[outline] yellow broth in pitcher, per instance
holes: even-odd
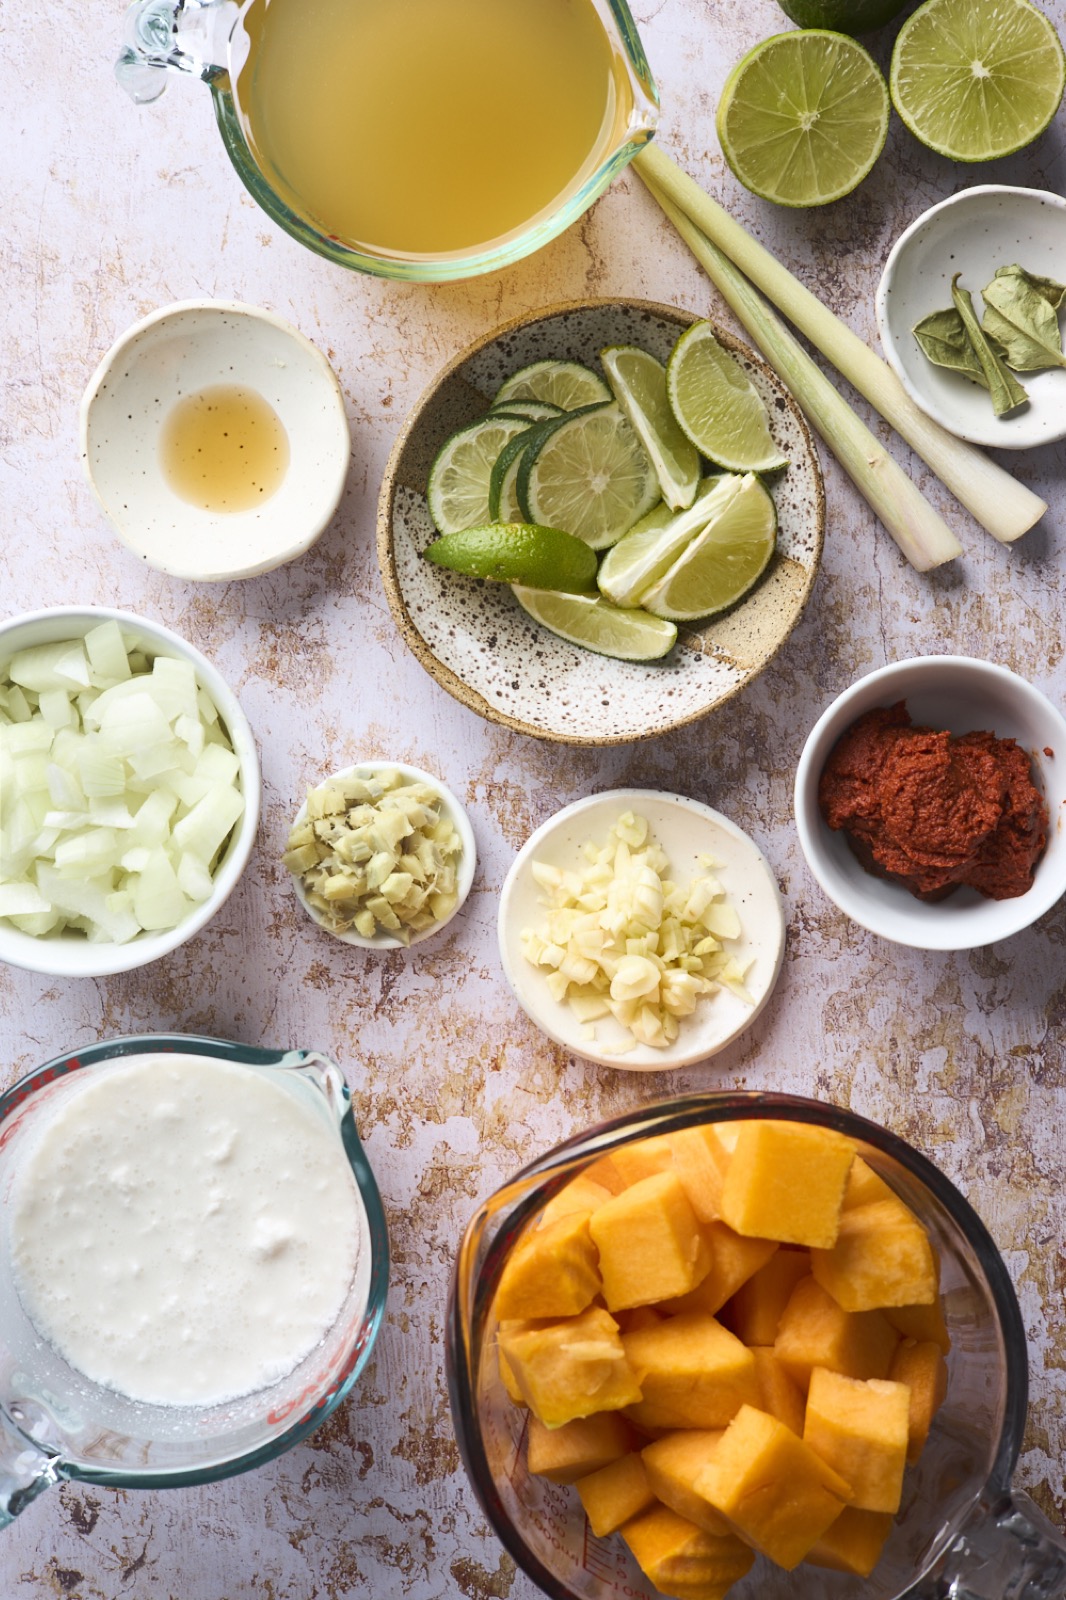
[[[245,136],[264,175],[293,211],[342,243],[381,257],[434,259],[491,248],[552,213],[594,173],[621,136],[633,107],[628,77],[591,0],[253,0],[243,18],[250,53],[232,85]]]

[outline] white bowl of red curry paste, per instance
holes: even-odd
[[[965,657],[939,656],[912,659],[880,668],[852,685],[827,708],[806,740],[797,771],[794,797],[797,828],[807,863],[823,890],[851,919],[882,938],[920,949],[957,951],[986,946],[1023,930],[1051,908],[1066,891],[1066,720],[1044,695],[1018,675],[994,663]]]

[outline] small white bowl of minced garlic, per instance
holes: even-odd
[[[435,777],[416,767],[397,762],[371,761],[343,768],[310,790],[292,825],[282,860],[293,876],[296,895],[315,923],[342,941],[368,949],[404,949],[436,934],[457,914],[470,892],[476,865],[475,839],[467,814],[455,795]]]

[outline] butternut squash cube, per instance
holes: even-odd
[[[605,1188],[612,1194],[621,1193],[627,1185],[615,1165],[611,1155],[601,1157],[584,1170],[583,1175]]]
[[[721,1600],[727,1589],[750,1569],[754,1559],[752,1552],[732,1533],[720,1538],[707,1533],[665,1506],[653,1508],[622,1526],[621,1534],[641,1569],[656,1587],[666,1594],[688,1600]]]
[[[722,1537],[730,1532],[728,1523],[694,1489],[695,1480],[709,1459],[725,1430],[684,1429],[671,1432],[645,1447],[641,1452],[649,1484],[658,1500],[706,1532]]]
[[[843,1212],[838,1238],[830,1250],[812,1250],[812,1271],[817,1281],[827,1290],[844,1310],[856,1312],[895,1306],[930,1304],[937,1298],[938,1275],[936,1262],[924,1227],[902,1201],[895,1199],[877,1201]]]
[[[804,1558],[806,1563],[867,1578],[871,1575],[879,1559],[893,1525],[893,1517],[888,1514],[855,1509],[849,1505]]]
[[[730,1303],[729,1325],[748,1347],[773,1345],[782,1314],[797,1283],[811,1272],[809,1252],[793,1249],[779,1249],[750,1277],[737,1288]]]
[[[804,1441],[852,1486],[851,1503],[855,1509],[893,1514],[899,1509],[909,1436],[909,1389],[902,1383],[877,1380],[856,1380],[818,1367],[812,1372],[803,1433]]]
[[[669,1170],[672,1166],[672,1150],[668,1136],[657,1136],[618,1146],[611,1153],[612,1164],[627,1188],[646,1178]]]
[[[593,1533],[598,1537],[607,1537],[626,1522],[655,1505],[655,1495],[650,1487],[641,1454],[634,1452],[625,1455],[594,1472],[577,1480],[575,1485]]]
[[[622,1341],[630,1367],[639,1375],[643,1393],[640,1403],[631,1407],[628,1414],[641,1428],[724,1428],[742,1404],[758,1399],[754,1358],[738,1339],[711,1316],[700,1313],[687,1313],[624,1335]]]
[[[586,1173],[581,1173],[560,1190],[543,1208],[536,1223],[536,1227],[544,1227],[571,1213],[589,1214],[611,1197],[613,1191],[593,1179]]]
[[[602,1290],[596,1247],[589,1232],[589,1214],[575,1210],[527,1232],[508,1257],[497,1288],[494,1309],[500,1320],[574,1316],[583,1311]]]
[[[792,1570],[839,1516],[850,1496],[850,1485],[779,1420],[747,1404],[736,1415],[695,1484],[696,1490],[724,1515],[741,1538],[786,1570]]]
[[[810,1276],[797,1283],[782,1316],[774,1346],[776,1355],[793,1381],[806,1393],[813,1368],[822,1367],[856,1378],[887,1378],[899,1336],[880,1311],[848,1313]]]
[[[721,1209],[722,1219],[740,1233],[810,1247],[830,1248],[836,1240],[847,1175],[855,1154],[852,1142],[830,1129],[793,1122],[771,1120],[743,1123],[723,1186]]]
[[[518,1387],[513,1373],[497,1338],[496,1352],[498,1369],[500,1380],[510,1399],[517,1405],[525,1405],[525,1401],[521,1391]],[[525,1322],[511,1324],[512,1329],[527,1326]]]
[[[697,1218],[704,1224],[719,1220],[721,1195],[729,1157],[713,1126],[690,1127],[665,1137],[671,1148],[673,1169],[681,1181]]]
[[[687,1293],[705,1276],[711,1260],[694,1213],[679,1179],[672,1173],[660,1173],[637,1182],[601,1206],[589,1219],[590,1234],[599,1252],[599,1265],[607,1307],[612,1311],[642,1305]]]
[[[916,1342],[904,1339],[898,1347],[889,1372],[890,1380],[907,1386],[909,1390],[909,1435],[907,1451],[907,1462],[914,1465],[921,1455],[935,1414],[945,1397],[947,1388],[947,1366],[941,1347],[935,1341]]]
[[[858,1206],[878,1201],[896,1198],[895,1191],[860,1157],[856,1156],[848,1175],[843,1204],[843,1210],[850,1210]]]
[[[592,1306],[578,1316],[555,1322],[524,1323],[499,1328],[498,1343],[519,1394],[540,1421],[551,1429],[597,1412],[620,1409],[641,1399],[641,1386],[630,1365],[614,1319],[600,1307]]]
[[[662,1301],[659,1308],[671,1315],[692,1309],[715,1315],[743,1284],[773,1257],[779,1247],[775,1241],[741,1236],[721,1221],[704,1225],[701,1231],[710,1255],[710,1268],[700,1283],[687,1294]]]
[[[569,1422],[558,1428],[548,1429],[534,1414],[529,1417],[527,1436],[527,1463],[530,1473],[561,1484],[570,1484],[620,1458],[633,1449],[634,1437],[632,1430],[618,1411],[605,1411]]]
[[[941,1301],[938,1297],[932,1304],[885,1308],[884,1315],[903,1337],[919,1343],[935,1342],[945,1355],[950,1351],[951,1341],[944,1317]]]
[[[804,1395],[788,1374],[772,1347],[750,1346],[754,1360],[759,1393],[758,1408],[781,1421],[800,1437],[803,1433],[805,1406]]]

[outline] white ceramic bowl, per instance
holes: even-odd
[[[303,554],[327,527],[340,503],[350,461],[350,437],[340,385],[327,360],[306,337],[271,312],[234,302],[194,299],[159,309],[127,329],[100,363],[83,397],[80,416],[82,460],[100,503],[126,546],[149,564],[173,576],[202,581],[219,581],[261,574]],[[181,498],[166,480],[160,457],[160,429],[179,398],[222,383],[255,390],[276,412],[288,436],[290,463],[277,490],[253,509],[229,512],[208,511]]]
[[[460,836],[462,848],[457,867],[457,901],[449,915],[423,931],[413,933],[407,944],[391,934],[380,931],[372,938],[366,938],[353,929],[341,932],[331,928],[309,901],[300,879],[292,874],[292,884],[297,897],[311,919],[324,931],[342,942],[370,950],[404,950],[435,936],[457,915],[470,893],[476,869],[476,842],[468,814],[453,792],[437,778],[421,769],[398,761],[373,760],[346,767],[320,782],[365,776],[384,770],[396,771],[409,781],[424,783],[436,791],[443,803],[443,812]],[[294,817],[294,824],[305,820],[306,800]]]
[[[996,418],[988,393],[970,381],[927,360],[913,334],[913,325],[931,312],[951,307],[951,277],[961,271],[961,286],[971,291],[979,321],[983,310],[980,292],[1000,267],[1017,263],[1029,271],[1062,281],[1066,270],[1066,199],[1049,191],[983,184],[965,190],[924,212],[899,238],[888,257],[876,295],[877,319],[885,355],[915,403],[937,422],[960,437],[980,445],[1020,450],[1066,438],[1066,369],[1018,374],[1031,403],[1011,416]]]
[[[779,974],[784,952],[785,918],[775,875],[751,838],[725,816],[695,799],[651,790],[623,789],[595,794],[563,808],[533,833],[514,860],[503,885],[498,920],[499,945],[504,972],[519,1004],[546,1035],[569,1052],[604,1065],[632,1071],[662,1071],[684,1067],[715,1054],[750,1026],[769,997]],[[621,1056],[601,1047],[623,1043],[632,1036],[612,1016],[595,1022],[596,1041],[583,1039],[582,1026],[568,1006],[551,998],[543,971],[529,964],[520,947],[523,928],[540,928],[546,915],[532,870],[534,859],[567,869],[583,865],[583,845],[602,841],[619,817],[629,810],[647,819],[652,836],[667,855],[674,879],[683,883],[701,871],[699,857],[709,855],[721,864],[721,882],[742,923],[742,937],[728,946],[742,963],[752,962],[744,981],[755,1002],[753,1007],[726,988],[701,999],[694,1013],[682,1019],[677,1041],[662,1050],[641,1044]]]
[[[260,766],[251,728],[235,696],[214,666],[194,647],[162,625],[139,616],[108,608],[59,607],[21,615],[0,624],[0,674],[17,651],[31,646],[81,637],[103,622],[115,620],[125,633],[135,636],[149,656],[167,656],[189,661],[220,714],[239,762],[245,810],[231,834],[214,874],[212,895],[172,930],[141,934],[126,944],[91,943],[78,932],[36,937],[23,933],[0,918],[0,960],[23,969],[66,977],[99,977],[132,970],[165,956],[198,933],[226,902],[249,860],[258,825],[261,795]]]
[[[958,951],[986,946],[1023,930],[1053,906],[1066,891],[1066,720],[1042,694],[1018,675],[989,661],[942,655],[912,659],[878,669],[851,686],[830,705],[812,729],[801,754],[795,782],[795,814],[800,841],[810,869],[829,898],[857,924],[893,942],[920,949]],[[1047,849],[1036,869],[1033,886],[1022,896],[997,902],[965,887],[936,903],[919,902],[906,888],[866,873],[841,832],[828,829],[818,806],[818,780],[836,741],[859,716],[876,707],[888,707],[903,699],[914,722],[956,734],[985,729],[1002,738],[1011,737],[1032,756],[1034,780],[1045,795],[1050,817]]]

